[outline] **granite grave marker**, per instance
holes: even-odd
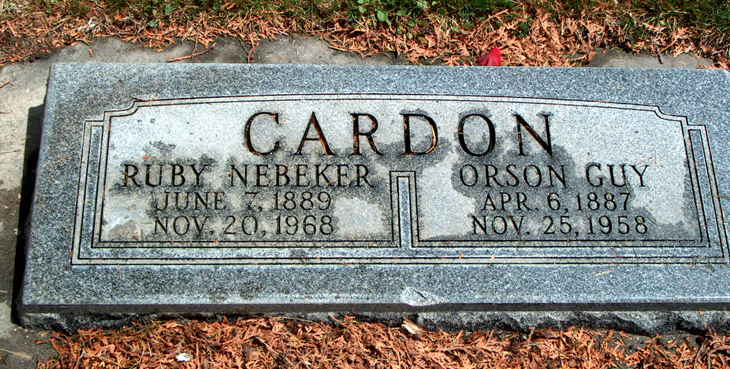
[[[558,319],[546,311],[610,311],[615,321],[632,321],[620,312],[724,310],[730,302],[727,234],[724,213],[728,192],[728,74],[720,71],[499,68],[58,64],[53,67],[49,82],[20,317],[26,326],[77,327],[143,314],[220,313],[224,314],[337,312],[369,314],[435,313],[455,327],[463,324],[462,312],[475,312],[483,322],[505,320],[552,325],[581,321],[575,314]],[[697,314],[684,320],[716,327],[727,325],[723,312],[708,320]],[[663,319],[655,312],[636,319]]]

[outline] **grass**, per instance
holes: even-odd
[[[707,36],[726,48],[730,31],[730,7],[728,1],[710,0],[623,0],[619,1],[593,0],[527,0],[523,1],[507,0],[309,0],[302,1],[290,0],[267,1],[259,0],[235,0],[231,1],[215,0],[108,0],[109,10],[119,13],[131,7],[151,19],[170,17],[175,10],[183,9],[187,16],[194,16],[198,13],[220,14],[226,11],[224,5],[231,4],[240,12],[275,11],[299,21],[326,21],[333,16],[338,17],[345,15],[354,24],[363,19],[375,24],[391,25],[402,22],[409,23],[416,21],[427,22],[426,14],[431,13],[451,18],[462,24],[485,19],[503,10],[512,11],[523,8],[526,13],[534,13],[538,9],[546,10],[556,20],[565,17],[582,17],[602,21],[614,17],[618,18],[618,27],[635,43],[652,36],[651,29],[655,27],[675,29],[683,27],[705,29],[709,31]],[[89,10],[78,0],[69,0],[69,16],[84,16]],[[47,3],[55,0],[39,0],[40,3]],[[530,22],[520,30],[524,33]]]

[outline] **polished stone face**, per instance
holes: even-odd
[[[350,311],[359,312],[431,311],[577,310],[716,309],[730,302],[727,237],[722,213],[727,191],[727,74],[719,71],[677,71],[490,68],[135,65],[57,64],[50,79],[23,298],[23,318],[29,326],[72,325],[97,314],[296,312]],[[65,311],[83,308],[82,315]]]
[[[446,96],[340,94],[336,95],[299,95],[137,102],[127,110],[108,113],[103,121],[87,122],[85,193],[79,197],[74,264],[135,263],[134,258],[167,263],[289,263],[307,259],[315,263],[350,262],[365,263],[430,259],[438,262],[490,262],[492,257],[557,258],[607,258],[606,263],[636,256],[636,247],[650,247],[640,255],[655,257],[698,257],[697,247],[711,248],[704,254],[722,256],[712,242],[721,243],[714,223],[713,239],[708,237],[707,218],[713,217],[711,190],[715,185],[701,163],[704,128],[688,125],[686,117],[665,115],[655,107],[553,100]],[[272,249],[277,249],[285,255],[272,256]],[[705,174],[701,184],[697,174]]]

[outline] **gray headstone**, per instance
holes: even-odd
[[[709,70],[639,70],[496,68],[56,64],[50,76],[20,312],[25,326],[73,328],[117,322],[147,314],[355,313],[384,318],[419,312],[422,324],[446,327],[524,327],[581,324],[646,330],[727,328],[730,287],[727,233],[723,210],[730,194],[728,135],[728,73]]]

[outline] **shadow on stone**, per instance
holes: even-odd
[[[24,152],[20,198],[17,239],[13,280],[13,288],[12,319],[17,325],[19,316],[18,307],[26,260],[26,236],[28,229],[29,218],[31,214],[33,195],[35,185],[40,142],[41,141],[44,111],[44,105],[28,108],[28,119]]]

